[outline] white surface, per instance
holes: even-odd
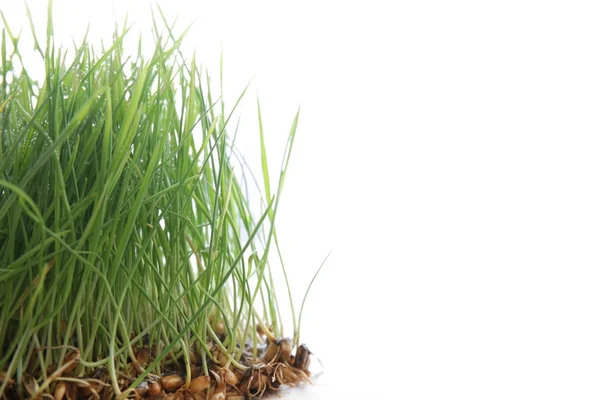
[[[299,301],[310,277],[330,249],[334,250],[310,297],[304,314],[303,339],[325,362],[326,374],[312,386],[290,392],[285,399],[366,399],[385,398],[420,399],[597,399],[600,395],[600,155],[600,9],[593,1],[405,1],[401,2],[261,1],[161,1],[170,17],[181,14],[182,23],[197,18],[197,24],[187,39],[215,74],[221,45],[225,55],[226,93],[230,103],[253,75],[255,85],[244,111],[244,126],[256,133],[252,96],[258,90],[271,149],[281,149],[296,107],[302,103],[301,124],[279,219],[279,233]],[[56,1],[56,19],[62,35],[82,29],[90,18],[94,34],[112,26],[111,2],[143,27],[148,14],[144,1]],[[2,10],[17,18],[19,5],[2,0]],[[28,1],[33,11],[41,14],[44,1]],[[241,141],[241,146],[256,146],[254,135]]]

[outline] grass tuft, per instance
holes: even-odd
[[[243,176],[232,157],[234,148],[227,126],[242,96],[227,113],[222,99],[211,94],[208,74],[199,68],[194,58],[187,62],[179,48],[183,36],[176,36],[159,11],[167,36],[155,35],[152,57],[127,56],[122,43],[129,30],[115,31],[113,43],[98,53],[85,39],[68,51],[54,45],[50,1],[44,50],[32,28],[36,51],[42,54],[46,78],[38,83],[28,73],[19,51],[19,41],[3,16],[0,63],[0,321],[0,397],[109,398],[140,397],[174,392],[183,397],[214,399],[258,396],[308,379],[309,353],[304,345],[299,346],[298,327],[293,307],[294,341],[282,338],[281,318],[268,259],[273,245],[280,257],[274,224],[299,117],[293,120],[277,186],[270,182],[260,108],[259,127],[265,206],[260,215],[252,216]]]

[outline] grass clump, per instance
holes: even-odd
[[[281,318],[268,259],[270,248],[277,246],[274,223],[298,119],[292,125],[279,179],[272,195],[261,125],[261,139],[265,204],[261,214],[253,217],[231,137],[227,130],[232,112],[226,112],[222,99],[211,96],[209,78],[192,59],[188,63],[179,50],[180,40],[162,17],[164,35],[156,33],[152,57],[127,57],[122,46],[128,30],[115,33],[113,43],[97,52],[85,39],[68,52],[54,45],[50,2],[45,45],[40,44],[32,28],[36,49],[44,59],[45,79],[39,83],[30,76],[19,52],[19,39],[5,21],[1,39],[0,90],[0,348],[0,398],[157,398],[238,399],[255,397],[309,379],[310,351],[300,343],[294,315],[294,340],[282,338]]]

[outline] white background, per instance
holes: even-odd
[[[225,62],[225,95],[230,105],[249,80],[255,77],[242,113],[244,130],[239,144],[247,151],[258,152],[255,101],[259,94],[275,169],[295,110],[301,105],[300,126],[279,218],[279,233],[298,302],[311,276],[329,251],[333,251],[309,298],[304,317],[303,339],[324,361],[326,373],[311,386],[287,394],[286,399],[597,399],[600,395],[600,35],[600,8],[592,1],[296,1],[179,1],[159,1],[169,18],[180,16],[179,29],[196,20],[184,46],[186,52],[195,51],[218,80],[218,60],[222,48]],[[55,18],[58,37],[79,39],[89,21],[92,39],[107,36],[128,9],[130,22],[147,33],[150,18],[149,1],[113,1],[55,0]],[[14,26],[26,25],[23,6],[11,0],[0,0],[1,8]],[[46,1],[28,1],[42,34]]]

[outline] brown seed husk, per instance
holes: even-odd
[[[194,393],[200,393],[206,390],[210,385],[210,377],[205,375],[204,375],[191,380],[190,387],[190,391]]]
[[[67,389],[67,385],[66,383],[61,381],[57,384],[55,389],[54,392],[54,400],[62,400],[64,397],[66,393]]]
[[[287,338],[286,338],[279,340],[279,344],[280,352],[279,361],[283,362],[287,362],[291,354],[293,347],[291,340]]]
[[[228,357],[219,350],[218,349],[214,352],[214,356],[216,360],[216,361],[219,365],[224,366],[226,365],[228,361]]]
[[[63,370],[62,374],[68,374],[74,370],[78,364],[80,359],[80,354],[79,350],[75,350],[66,355],[65,360],[65,364],[70,363],[68,367],[67,367]]]
[[[224,323],[221,321],[217,321],[219,322],[214,323],[213,328],[214,331],[217,336],[222,337],[224,336],[226,331]]]
[[[184,378],[177,374],[172,374],[174,375],[166,375],[162,377],[161,378],[161,385],[163,389],[167,392],[172,392],[176,390],[184,384],[185,382]]]
[[[156,381],[150,381],[148,384],[148,389],[147,394],[150,396],[152,396],[160,394],[161,390],[161,385]]]
[[[275,360],[278,356],[280,351],[280,347],[278,343],[270,343],[265,353],[264,357],[263,357],[266,362],[269,363]]]
[[[305,371],[307,371],[310,365],[310,353],[306,345],[302,343],[298,348],[294,359],[293,366],[298,369]]]
[[[136,355],[137,360],[141,365],[145,365],[148,361],[149,360],[151,355],[151,350],[147,347],[145,346],[140,349]]]
[[[226,383],[232,386],[237,386],[238,382],[239,384],[239,379],[237,375],[232,371],[226,368],[221,369],[223,370],[222,374],[224,379]]]

